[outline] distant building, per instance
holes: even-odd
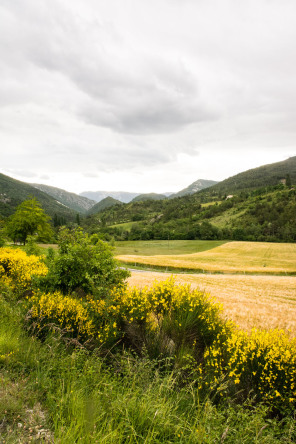
[[[226,196],[226,200],[229,199],[233,198],[235,196],[231,195],[227,195],[229,196]]]

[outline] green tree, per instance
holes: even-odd
[[[291,188],[292,184],[291,182],[291,178],[289,174],[287,174],[286,177],[286,186],[289,188]]]
[[[52,259],[48,261],[49,271],[48,275],[39,283],[47,290],[53,290],[57,289],[61,291],[65,294],[75,291],[79,293],[83,292],[101,296],[102,297],[107,295],[109,290],[123,284],[125,279],[130,275],[127,270],[120,268],[118,263],[113,256],[113,249],[109,245],[98,238],[98,236],[90,236],[82,231],[81,228],[61,228],[58,241],[59,245],[58,253]]]
[[[51,218],[44,211],[41,207],[39,202],[35,198],[31,198],[22,202],[17,208],[14,214],[9,219],[7,225],[7,234],[14,242],[18,241],[23,243],[25,246],[28,235],[37,235],[39,240],[46,240],[50,239],[53,233],[49,222]]]

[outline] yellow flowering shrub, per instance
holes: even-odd
[[[13,291],[19,295],[23,294],[26,290],[30,290],[32,287],[32,276],[45,276],[48,270],[45,264],[43,263],[41,258],[33,255],[29,256],[23,251],[19,249],[7,248],[0,248],[0,273],[1,281],[10,286]]]
[[[119,288],[112,290],[106,299],[95,299],[89,295],[82,299],[78,299],[73,296],[63,296],[58,292],[36,295],[31,300],[32,307],[31,316],[37,323],[40,329],[45,324],[53,323],[72,332],[74,336],[91,337],[101,344],[110,345],[123,338],[128,345],[133,345],[136,341],[139,347],[149,347],[149,341],[154,341],[158,338],[163,338],[170,343],[170,351],[175,352],[185,344],[196,350],[203,350],[205,346],[212,343],[224,324],[219,317],[221,307],[210,301],[205,293],[195,290],[191,291],[189,286],[177,286],[171,278],[165,282],[155,284],[153,288],[140,290],[136,288]]]
[[[163,282],[156,282],[153,287],[140,290],[136,288],[120,289],[113,292],[110,299],[112,303],[108,306],[109,311],[116,310],[117,321],[125,330],[125,340],[138,347],[145,346],[146,350],[153,349],[156,357],[159,352],[171,355],[169,356],[180,354],[180,349],[190,349],[192,356],[201,356],[205,347],[213,343],[217,335],[224,327],[225,323],[220,316],[221,306],[213,302],[205,293],[198,290],[191,290],[190,285],[176,285],[174,279],[171,278]]]
[[[205,351],[204,358],[204,365],[201,371],[205,377],[200,387],[205,386],[212,389],[219,387],[219,381],[227,381],[223,389],[231,393],[237,392],[247,395],[251,392],[258,400],[266,402],[280,410],[296,408],[296,340],[288,337],[284,332],[279,330],[265,331],[254,329],[249,333],[234,328],[231,335],[221,341],[219,336],[214,344]]]
[[[151,357],[170,356],[178,367],[195,371],[200,391],[213,391],[243,399],[251,394],[259,401],[264,401],[278,410],[296,408],[296,340],[292,340],[282,331],[264,331],[254,330],[250,333],[239,330],[234,324],[224,321],[221,315],[221,306],[215,303],[205,294],[197,290],[191,290],[189,286],[177,286],[171,278],[165,282],[157,283],[151,288],[119,288],[111,291],[105,299],[96,299],[92,296],[87,296],[81,299],[58,292],[37,294],[31,300],[31,317],[41,331],[47,325],[52,323],[67,331],[69,335],[85,341],[91,339],[96,344],[108,348],[123,342],[125,346],[130,346],[139,351],[146,349]]]
[[[44,293],[40,295],[36,295],[31,298],[32,307],[30,315],[32,320],[36,322],[36,326],[38,330],[42,330],[52,324],[56,325],[65,330],[72,336],[85,339],[89,339],[95,337],[95,327],[83,302],[71,296],[65,296],[60,292],[57,291],[53,293]]]

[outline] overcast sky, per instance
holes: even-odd
[[[0,172],[23,181],[48,184],[78,193],[87,190],[117,190],[141,192],[178,191],[198,179],[222,180],[247,169],[283,160],[296,154],[296,2],[291,0],[4,0],[0,1]]]

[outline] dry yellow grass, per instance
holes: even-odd
[[[265,274],[290,273],[296,273],[296,244],[289,244],[258,242],[230,242],[208,251],[197,253],[181,255],[134,256],[134,255],[117,256],[118,259],[132,264],[135,263],[156,266],[171,267],[184,269],[201,270],[212,272],[235,273],[261,273]]]
[[[229,275],[179,274],[175,276],[177,283],[190,283],[193,288],[197,287],[204,290],[217,300],[223,303],[225,316],[235,322],[243,329],[248,330],[254,327],[265,329],[270,329],[279,328],[287,331],[290,330],[292,335],[296,337],[296,277],[276,276],[257,276]],[[129,285],[141,287],[150,286],[156,280],[163,280],[168,278],[170,274],[144,271],[139,272],[133,272],[129,280]]]

